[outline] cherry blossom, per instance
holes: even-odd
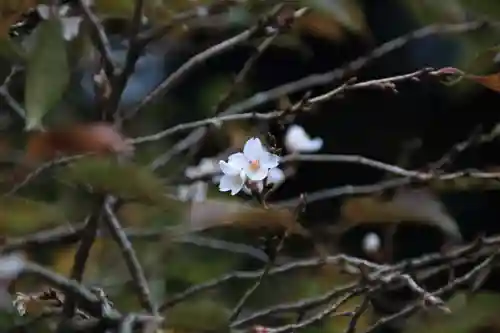
[[[243,149],[243,153],[236,153],[229,156],[228,161],[233,167],[244,171],[246,177],[252,181],[260,181],[267,177],[270,169],[277,167],[279,162],[279,156],[271,153],[266,150],[258,138],[251,138],[246,143]]]
[[[242,189],[244,185],[246,180],[246,176],[243,170],[230,162],[220,161],[219,164],[222,171],[223,175],[220,180],[219,187],[220,191],[223,192],[231,191],[231,195],[235,195]]]
[[[311,138],[304,128],[298,125],[291,125],[287,130],[285,137],[285,145],[288,151],[293,152],[315,152],[321,149],[323,145],[323,141],[320,137]]]
[[[265,186],[272,184],[277,184],[283,181],[285,177],[283,171],[278,168],[280,157],[269,152],[258,138],[250,138],[245,144],[242,153],[240,152],[230,155],[227,162],[223,161],[218,162],[223,174],[220,180],[219,189],[224,192],[229,190],[233,196],[241,190],[250,195],[254,192],[262,192]]]

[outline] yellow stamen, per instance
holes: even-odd
[[[257,160],[255,160],[250,162],[250,169],[253,171],[257,171],[260,167],[260,162]]]

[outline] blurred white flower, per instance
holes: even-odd
[[[278,184],[282,183],[285,179],[285,175],[283,171],[280,169],[276,167],[271,169],[270,168],[266,182],[268,185],[271,184]]]
[[[323,145],[323,141],[320,137],[311,138],[304,128],[298,125],[291,125],[287,130],[285,137],[285,145],[288,151],[293,152],[315,152],[321,149]]]
[[[243,170],[247,178],[252,181],[260,181],[267,177],[270,169],[277,167],[279,162],[279,156],[278,156],[267,151],[263,146],[259,138],[251,138],[246,142],[242,153],[237,153],[230,155],[227,162],[237,169]]]
[[[79,16],[67,16],[69,10],[69,6],[64,5],[59,7],[58,12],[61,21],[63,32],[63,36],[65,40],[71,40],[77,36],[79,31],[80,24],[83,18]],[[50,15],[50,6],[41,4],[37,6],[37,10],[40,16],[45,20],[49,19]]]
[[[368,254],[372,254],[377,252],[380,250],[381,244],[381,240],[379,236],[375,233],[373,232],[369,232],[371,233],[366,234],[363,240],[362,245],[363,250]]]
[[[191,179],[193,179],[201,177],[208,175],[212,175],[220,171],[220,168],[216,161],[212,159],[208,158],[203,158],[197,166],[191,166],[186,168],[185,172],[185,176]]]
[[[208,188],[208,184],[203,181],[195,181],[194,183],[187,185],[182,185],[177,188],[177,193],[179,200],[184,201],[202,202],[206,200]]]
[[[4,256],[0,257],[0,309],[9,309],[12,305],[12,299],[8,291],[8,287],[12,280],[16,279],[23,270],[25,265],[25,261],[23,257],[18,254],[11,254]]]
[[[231,195],[235,195],[242,189],[244,185],[246,180],[246,176],[244,171],[240,168],[234,165],[230,162],[220,161],[219,164],[222,171],[223,175],[220,180],[219,187],[220,191],[223,192],[231,191]]]

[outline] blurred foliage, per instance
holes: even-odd
[[[194,231],[219,231],[230,238],[235,229],[241,230],[248,243],[255,243],[262,234],[289,229],[296,235],[311,237],[305,228],[297,223],[289,210],[265,210],[249,203],[242,203],[210,190],[208,202],[190,204],[174,200],[166,191],[167,185],[174,189],[178,177],[162,177],[193,163],[191,152],[173,158],[169,164],[156,173],[147,165],[151,157],[170,150],[176,138],[140,149],[131,160],[129,143],[119,130],[97,122],[102,118],[92,98],[82,101],[72,96],[84,96],[79,81],[83,73],[95,74],[100,60],[90,42],[90,27],[87,21],[80,25],[74,40],[63,39],[64,22],[56,17],[41,21],[17,36],[9,36],[11,26],[23,20],[23,16],[37,5],[51,1],[19,0],[0,0],[0,70],[7,74],[12,64],[26,67],[21,79],[16,77],[7,88],[25,109],[27,119],[20,119],[5,102],[0,105],[9,118],[8,125],[1,124],[2,136],[11,140],[4,151],[23,149],[22,162],[4,173],[8,176],[20,167],[22,176],[27,176],[42,163],[64,155],[92,154],[38,175],[43,181],[42,191],[32,190],[29,183],[20,195],[0,197],[0,229],[3,238],[19,237],[52,227],[76,223],[90,205],[90,197],[80,193],[110,193],[124,200],[117,213],[125,227],[149,231],[154,227],[162,230],[153,241],[134,237],[134,245],[144,265],[155,299],[159,301],[191,286],[233,270],[262,268],[261,262],[238,254],[185,244],[177,238],[181,235]],[[274,46],[309,55],[304,67],[306,72],[314,65],[316,55],[312,47],[303,42],[302,35],[313,36],[335,49],[355,36],[370,46],[374,38],[361,0],[300,0],[298,4],[310,7],[313,11],[298,20],[292,31],[276,39]],[[148,134],[186,120],[208,117],[241,66],[240,61],[229,59],[231,70],[190,78],[195,88],[174,92],[146,110],[140,118],[125,125],[125,132],[131,136]],[[239,6],[229,6],[228,13],[192,26],[179,24],[147,52],[159,57],[159,63],[170,63],[166,75],[176,68],[172,63],[176,49],[188,46],[190,54],[235,30],[250,26],[276,2],[250,0]],[[249,283],[234,283],[178,304],[168,314],[171,333],[222,330],[235,304]],[[121,310],[137,307],[129,276],[119,250],[106,233],[93,244],[85,275],[85,282],[102,286]],[[266,280],[249,302],[249,308],[257,309],[267,305],[323,294],[337,284],[352,280],[337,269],[323,268],[314,271]],[[465,302],[459,296],[451,301],[454,312],[450,317],[414,318],[406,331],[472,332],[476,326],[498,311],[498,300],[493,295],[481,295]],[[460,22],[469,15],[499,19],[500,3],[496,0],[404,0],[404,4],[420,24]],[[478,76],[489,69],[499,53],[497,35],[479,33],[466,37],[454,37],[461,46],[458,60],[450,65],[478,74],[466,78],[496,91],[500,91],[499,75]],[[383,217],[389,222],[420,217],[423,213],[420,206],[413,210],[394,208],[394,201],[379,203],[372,197],[360,197],[347,202],[341,208],[342,217],[355,224],[362,220],[365,225]],[[167,23],[179,12],[197,8],[201,11],[213,2],[209,0],[146,0],[145,14],[148,24],[154,28]],[[117,19],[130,20],[134,6],[134,0],[95,0],[95,11],[100,18],[107,20],[122,44],[127,38],[127,28],[116,23]],[[30,257],[47,265],[62,274],[70,273],[77,245],[38,248]],[[205,141],[219,148],[223,144],[233,149],[240,148],[248,137],[256,132],[254,125],[230,123]],[[258,85],[267,87],[278,76],[288,78],[288,73],[271,72],[262,80],[253,72],[240,92],[242,96],[252,95]],[[307,333],[342,332],[349,318],[331,317],[322,325],[306,328]],[[23,280],[14,289],[22,291],[43,287],[38,281]],[[360,331],[374,321],[374,317],[368,313],[358,322]],[[2,329],[11,325],[14,317],[1,315],[0,325]],[[355,299],[340,310],[352,310],[361,300]],[[448,183],[436,181],[433,186],[444,191]],[[466,191],[479,180],[472,180],[462,186]],[[67,15],[83,15],[76,10]],[[208,63],[206,67],[222,64]],[[474,71],[468,70],[475,63]]]

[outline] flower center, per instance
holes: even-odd
[[[252,160],[254,161],[250,161],[250,170],[255,171],[257,171],[260,167],[260,162],[257,160]]]

